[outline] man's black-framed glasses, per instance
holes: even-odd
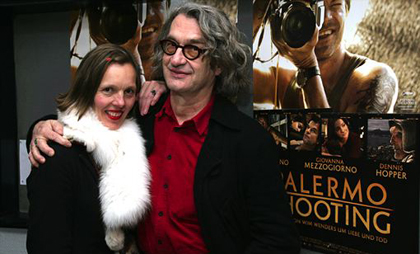
[[[160,43],[162,49],[165,54],[170,55],[174,55],[179,47],[180,49],[181,47],[183,55],[190,60],[194,60],[198,58],[201,54],[205,52],[206,49],[202,49],[196,46],[192,45],[186,45],[182,46],[171,40],[165,39],[166,40],[161,40]]]

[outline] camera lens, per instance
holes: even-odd
[[[316,23],[316,19],[313,11],[302,3],[298,2],[293,2],[288,8],[284,15],[282,22],[282,36],[284,40],[290,47],[297,48],[301,47],[312,38]]]
[[[108,7],[103,13],[101,19],[101,30],[103,34],[110,43],[119,44],[123,44],[133,37],[136,31],[138,23],[137,16],[137,12],[131,4],[115,4]]]

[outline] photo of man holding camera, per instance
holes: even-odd
[[[71,25],[71,57],[73,73],[76,70],[81,60],[87,52],[98,45],[106,43],[112,43],[120,45],[129,50],[137,59],[140,62],[143,69],[144,78],[149,81],[151,77],[151,59],[153,55],[153,48],[164,21],[164,16],[170,5],[170,0],[144,0],[140,1],[127,1],[123,2],[113,1],[103,1],[93,2],[79,9],[72,12]]]
[[[268,72],[254,67],[254,108],[258,109],[255,105],[271,104],[275,108],[330,108],[336,112],[358,112],[389,113],[393,112],[398,92],[398,80],[393,70],[387,65],[362,56],[350,53],[344,46],[343,37],[346,20],[352,0],[255,0],[253,8],[253,26],[254,40],[260,44],[262,38],[256,34],[259,30],[265,28],[265,24],[269,24],[271,31],[271,40],[280,55],[292,62],[296,69],[288,69],[277,66],[270,67]],[[254,60],[256,59],[260,46],[254,52]]]

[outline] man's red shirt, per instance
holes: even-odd
[[[194,201],[193,189],[195,168],[200,151],[207,134],[209,121],[214,102],[214,95],[204,108],[193,118],[179,125],[170,104],[170,95],[166,101],[160,112],[156,114],[154,130],[154,145],[153,150],[149,157],[152,178],[151,185],[151,201],[152,207],[144,222],[139,225],[139,241],[143,250],[148,254],[199,254],[208,253],[202,237]]]

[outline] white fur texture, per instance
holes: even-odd
[[[124,232],[120,229],[111,229],[107,228],[106,231],[106,235],[105,240],[109,248],[114,251],[118,251],[124,248],[124,241],[125,237]]]
[[[144,140],[141,135],[140,130],[134,120],[127,119],[118,130],[110,130],[99,121],[92,109],[89,109],[79,121],[75,111],[58,112],[59,119],[64,125],[64,136],[71,140],[77,141],[83,144],[87,147],[87,151],[92,153],[93,157],[100,168],[100,182],[99,187],[101,207],[105,226],[110,229],[114,229],[125,226],[134,226],[143,216],[147,210],[150,204],[150,200],[149,187],[151,178],[144,145]]]

